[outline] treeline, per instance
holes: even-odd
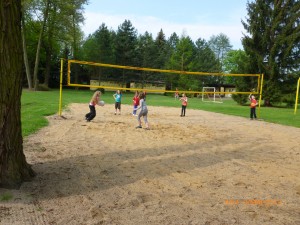
[[[228,37],[222,33],[212,37],[209,41],[200,38],[194,42],[188,35],[174,33],[168,38],[161,29],[155,36],[147,32],[139,34],[129,19],[125,20],[116,30],[108,29],[107,24],[101,24],[97,30],[85,38],[79,27],[83,21],[83,7],[87,2],[83,0],[74,2],[70,0],[63,2],[50,0],[24,2],[24,19],[23,30],[25,35],[24,42],[26,53],[26,85],[31,89],[58,87],[59,83],[60,58],[81,60],[129,66],[190,71],[222,72],[222,63],[228,51],[232,48]],[[79,83],[87,83],[91,79],[111,80],[126,83],[134,81],[144,83],[163,83],[171,89],[177,87],[181,89],[201,90],[203,84],[215,84],[220,83],[220,77],[187,76],[171,74],[162,74],[144,71],[115,70],[102,67],[74,66],[72,70],[72,82]]]
[[[222,61],[226,52],[231,49],[229,38],[222,34],[212,37],[209,42],[200,38],[195,42],[188,36],[183,34],[179,36],[174,32],[170,37],[166,37],[162,29],[154,36],[148,32],[138,35],[137,31],[129,20],[125,20],[118,28],[117,31],[109,30],[105,24],[102,24],[97,31],[90,35],[83,43],[80,56],[77,58],[88,61],[130,66],[185,71],[222,72]],[[183,90],[201,90],[203,84],[212,83],[216,84],[221,82],[218,77],[191,76],[176,74],[166,74],[146,71],[118,70],[94,67],[92,68],[88,67],[92,72],[88,73],[99,79],[122,81],[125,84],[129,82],[150,83],[165,83],[169,89],[179,88]],[[215,51],[211,48],[214,47]]]
[[[300,51],[299,18],[299,1],[294,0],[286,1],[269,1],[257,0],[247,4],[248,16],[245,21],[241,21],[245,29],[245,34],[241,41],[245,50],[233,50],[228,37],[223,34],[217,34],[206,40],[200,37],[195,42],[187,35],[183,33],[179,34],[175,32],[167,38],[162,29],[156,34],[145,33],[140,35],[130,20],[126,20],[115,30],[108,29],[107,25],[102,23],[96,31],[85,38],[79,26],[84,22],[83,14],[84,6],[88,0],[67,0],[62,2],[55,0],[29,0],[23,2],[23,36],[25,65],[24,70],[25,86],[35,90],[40,88],[57,87],[59,83],[60,58],[73,59],[121,65],[187,71],[219,72],[236,73],[265,73],[264,94],[267,103],[278,101],[284,96],[290,95],[294,92],[296,80],[299,76],[299,55]],[[218,76],[192,76],[169,74],[164,74],[142,71],[115,70],[102,67],[97,67],[78,66],[72,70],[72,80],[77,83],[87,82],[92,78],[119,81],[125,83],[133,81],[165,83],[169,89],[201,90],[203,85],[235,84],[238,91],[249,91],[257,86],[254,79],[248,77],[234,78],[225,78]],[[236,100],[240,103],[245,102],[245,96],[237,96]]]

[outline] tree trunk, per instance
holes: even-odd
[[[22,29],[21,29],[23,49],[24,61],[24,62],[26,73],[28,85],[29,90],[32,90],[32,78],[31,76],[29,63],[28,61],[27,48],[25,34],[26,33],[25,24],[24,18],[22,18]]]
[[[30,180],[34,175],[33,171],[26,161],[23,151],[23,145],[21,125],[21,104],[22,82],[22,76],[23,58],[21,32],[21,1],[11,0],[1,0],[0,3],[0,72],[0,186],[10,188],[18,188],[22,182]]]
[[[45,74],[44,81],[43,85],[46,87],[50,86],[49,85],[49,81],[51,68],[51,54],[50,49],[46,49],[46,63]]]
[[[48,88],[49,86],[49,82],[51,70],[52,57],[53,51],[53,39],[56,39],[53,37],[54,35],[55,30],[54,32],[55,23],[57,22],[56,18],[57,8],[56,4],[53,4],[52,15],[50,20],[48,20],[47,29],[47,38],[48,40],[45,48],[46,54],[46,61],[45,74],[44,81],[43,85]]]
[[[272,106],[271,102],[269,98],[265,98],[264,102],[264,106],[268,107],[272,107]]]
[[[40,33],[37,47],[36,54],[35,64],[33,77],[34,83],[34,90],[37,91],[38,89],[39,82],[38,77],[39,62],[40,58],[40,52],[42,40],[43,35],[46,23],[48,18],[49,6],[49,0],[47,0],[46,5],[45,13],[44,14],[44,18],[42,26]]]
[[[77,35],[76,28],[75,15],[73,15],[72,18],[73,37],[73,59],[77,60],[78,59],[77,56],[78,52],[77,43]],[[79,70],[78,72],[79,66],[77,66],[79,65],[75,66],[74,71],[74,80],[75,84],[79,84]],[[77,90],[78,90],[78,87],[74,88]]]

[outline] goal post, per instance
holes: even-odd
[[[116,70],[122,70],[124,75],[124,70],[130,71],[139,75],[142,75],[142,73],[138,74],[137,71],[147,71],[152,73],[150,74],[156,74],[157,77],[161,77],[164,73],[170,75],[181,75],[210,76],[217,76],[244,77],[257,77],[257,85],[256,92],[242,91],[234,92],[218,91],[214,91],[214,95],[227,94],[256,94],[261,96],[262,88],[263,76],[260,74],[228,74],[224,73],[202,72],[187,71],[173,70],[159,69],[151,68],[147,68],[131,66],[118,65],[102,63],[76,60],[71,60],[61,59],[60,84],[59,110],[59,115],[61,116],[63,84],[63,73],[64,63],[67,62],[66,81],[66,86],[75,87],[100,88],[112,90],[120,90],[127,91],[125,90],[134,91],[143,91],[157,93],[174,93],[178,90],[166,90],[166,87],[163,91],[150,88],[138,87],[134,88],[126,86],[126,85],[121,87],[112,85],[95,85],[73,82],[74,79],[71,79],[72,69],[72,65],[77,64],[81,66],[81,67],[85,66],[98,67]],[[190,94],[197,94],[199,95],[203,93],[203,91],[195,90],[180,90],[181,93]],[[129,72],[126,73],[129,74]]]

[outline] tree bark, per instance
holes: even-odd
[[[30,180],[35,175],[29,164],[27,164],[23,150],[23,143],[21,125],[21,104],[22,82],[22,76],[23,58],[21,32],[21,0],[1,0],[0,3],[0,187],[13,188],[18,188],[22,182]]]

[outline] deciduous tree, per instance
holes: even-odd
[[[22,79],[23,57],[21,33],[21,5],[20,0],[2,0],[0,3],[0,59],[0,186],[12,188],[17,188],[23,181],[27,181],[31,179],[34,173],[29,164],[27,164],[23,150],[23,146],[21,124],[21,107]]]

